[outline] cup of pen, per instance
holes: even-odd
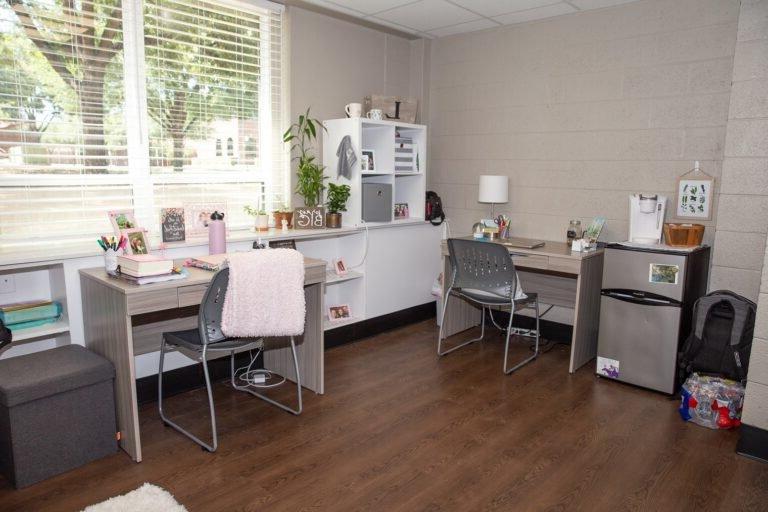
[[[113,237],[107,238],[103,236],[97,241],[104,252],[104,261],[105,271],[109,274],[113,275],[117,274],[118,263],[117,258],[119,249],[124,249],[127,239],[121,235],[119,240],[117,240]]]

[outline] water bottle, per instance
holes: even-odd
[[[209,253],[210,255],[226,253],[226,226],[224,220],[224,214],[217,211],[214,211],[211,215],[208,225],[209,237]]]

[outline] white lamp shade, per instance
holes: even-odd
[[[508,199],[509,177],[501,175],[481,175],[479,179],[479,190],[478,201],[482,203],[495,203],[493,204],[507,203]]]

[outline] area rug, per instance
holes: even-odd
[[[124,495],[111,498],[103,502],[85,508],[82,512],[187,512],[186,508],[178,503],[171,494],[159,487],[148,483],[146,483],[139,488]]]

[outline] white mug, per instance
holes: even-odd
[[[366,117],[373,120],[382,120],[383,118],[383,111],[380,109],[372,109],[367,113]]]
[[[361,117],[362,111],[362,105],[359,103],[350,103],[345,106],[345,111],[348,116],[354,118]]]

